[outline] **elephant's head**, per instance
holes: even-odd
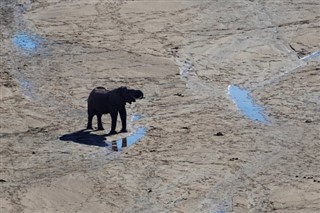
[[[142,99],[143,97],[143,92],[140,90],[129,89],[126,87],[121,87],[120,89],[121,93],[124,98],[125,102],[129,103],[130,105],[131,103],[136,101],[136,99]]]

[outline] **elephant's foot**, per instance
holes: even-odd
[[[127,129],[121,129],[121,133],[125,133],[128,132]]]
[[[108,135],[113,135],[118,133],[114,130],[111,130]]]
[[[100,126],[101,127],[98,127],[99,132],[100,130],[104,130],[104,128]]]

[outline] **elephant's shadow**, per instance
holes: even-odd
[[[106,147],[109,146],[106,140],[106,136],[108,136],[108,134],[99,135],[93,134],[91,134],[92,131],[85,129],[84,129],[68,134],[62,135],[59,139],[63,141],[72,141],[76,143],[87,145],[102,147]]]

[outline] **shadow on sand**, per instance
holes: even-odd
[[[65,141],[72,141],[76,143],[87,145],[103,147],[107,147],[111,145],[110,144],[108,145],[106,140],[106,136],[108,136],[108,134],[100,135],[92,134],[90,133],[94,131],[84,129],[82,130],[68,134],[66,134],[60,137],[60,140]]]
[[[140,128],[135,129],[135,131],[128,136],[111,141],[107,141],[106,137],[110,135],[108,134],[104,134],[102,135],[90,134],[95,131],[85,129],[75,132],[68,134],[66,134],[60,137],[60,140],[65,141],[72,141],[79,144],[89,145],[93,146],[104,147],[110,147],[113,151],[117,151],[121,152],[124,148],[129,147],[134,144],[140,140],[145,136],[146,132],[146,128],[142,127],[138,127]]]

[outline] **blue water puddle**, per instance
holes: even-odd
[[[42,43],[42,39],[38,36],[29,34],[30,33],[23,32],[19,32],[21,33],[16,34],[12,39],[13,44],[19,49],[26,52],[30,53],[34,52],[39,48],[41,43]]]
[[[264,110],[262,106],[258,105],[254,100],[250,94],[250,91],[244,88],[241,88],[235,85],[229,85],[228,88],[228,93],[233,102],[234,102],[240,111],[248,118],[252,120],[267,124],[271,123],[270,122],[266,115],[264,114],[263,110]]]
[[[313,59],[317,57],[320,57],[320,51],[316,51],[316,52],[310,54],[302,58],[301,60],[306,61],[312,60]]]
[[[31,99],[32,97],[31,89],[31,85],[29,81],[25,80],[23,80],[20,82],[23,90],[23,92],[26,97]]]
[[[119,140],[112,141],[112,150],[115,151],[122,151],[123,149],[124,148],[129,147],[134,144],[140,140],[145,136],[146,132],[146,128],[142,127],[138,127],[133,134],[128,136],[128,137],[117,139]]]
[[[131,118],[132,123],[133,122],[138,121],[141,119],[141,115],[135,114],[137,115],[133,115]]]
[[[126,148],[131,146],[136,143],[144,137],[146,133],[146,128],[144,127],[140,127],[136,129],[135,130],[131,135],[130,135],[126,137],[115,140],[111,142],[113,152],[114,151],[119,151],[119,152],[123,150],[123,148]],[[139,121],[142,117],[142,116],[138,114],[134,114],[133,116],[132,114],[131,121],[134,122]]]

